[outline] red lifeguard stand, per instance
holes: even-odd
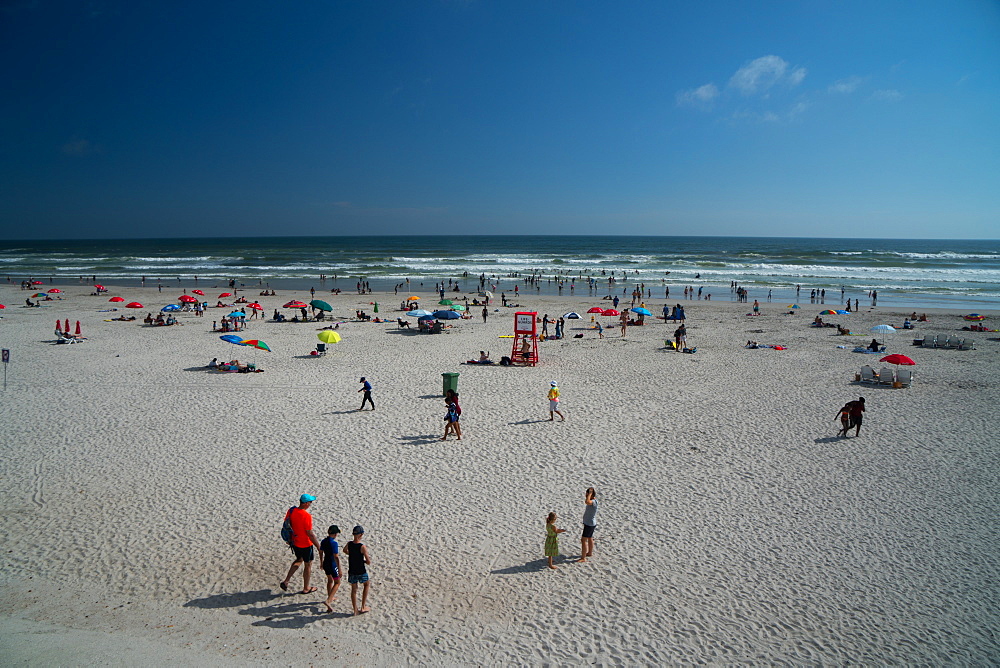
[[[538,312],[515,312],[514,335],[511,357],[512,363],[534,366],[538,363],[538,342],[536,321]]]

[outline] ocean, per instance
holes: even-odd
[[[15,283],[30,278],[58,284],[90,283],[92,278],[108,286],[135,286],[145,277],[145,286],[183,287],[221,285],[232,278],[248,287],[268,285],[279,290],[354,290],[358,280],[365,280],[377,291],[390,290],[409,279],[409,292],[430,291],[440,281],[456,280],[469,291],[478,287],[480,273],[499,290],[512,291],[516,283],[522,291],[555,294],[598,296],[644,284],[654,299],[663,298],[668,287],[671,300],[682,297],[682,287],[690,286],[717,299],[730,299],[732,281],[749,290],[750,299],[764,300],[770,291],[774,301],[808,301],[811,290],[825,290],[827,304],[839,304],[841,288],[847,297],[868,303],[868,292],[878,290],[880,306],[979,308],[1000,308],[1000,241],[828,239],[737,237],[546,236],[357,236],[353,237],[298,237],[89,240],[0,243],[0,275]],[[517,277],[542,275],[530,288]]]

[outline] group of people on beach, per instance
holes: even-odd
[[[594,533],[596,529],[596,516],[598,509],[598,505],[595,488],[589,487],[586,491],[584,500],[585,506],[582,523],[583,527],[581,538],[581,554],[579,562],[585,562],[593,555],[594,545]],[[560,555],[559,549],[558,536],[567,530],[556,527],[558,517],[555,511],[549,513],[546,519],[546,537],[544,547],[544,553],[549,568],[554,570],[558,568],[553,560]]]
[[[315,495],[301,494],[299,504],[288,509],[283,522],[282,534],[294,555],[293,561],[285,577],[279,584],[281,591],[288,591],[290,580],[299,568],[303,568],[303,588],[300,593],[309,594],[317,591],[317,587],[311,585],[311,568],[317,552],[326,578],[326,597],[324,604],[328,613],[333,613],[332,603],[341,583],[340,545],[337,540],[340,530],[336,524],[330,526],[326,537],[320,542],[313,529],[313,520],[309,510],[316,499]],[[370,585],[367,566],[371,564],[368,548],[362,541],[366,530],[358,524],[352,531],[352,540],[344,545],[344,551],[348,557],[348,582],[351,586],[351,599],[353,614],[357,615],[371,611],[367,604]],[[362,590],[360,606],[358,602],[359,586]]]

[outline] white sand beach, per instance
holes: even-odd
[[[346,322],[327,356],[310,356],[320,324],[251,321],[243,336],[267,341],[272,353],[225,344],[210,324],[228,310],[211,308],[204,319],[182,312],[178,327],[146,327],[140,318],[177,295],[133,288],[111,291],[147,305],[136,322],[106,322],[107,296],[89,296],[90,287],[64,286],[64,299],[24,309],[25,291],[0,285],[0,347],[12,350],[0,415],[5,464],[0,471],[0,651],[8,665],[340,665],[677,665],[698,664],[835,665],[990,665],[999,662],[997,548],[1000,333],[963,332],[959,310],[927,310],[930,321],[890,337],[887,351],[913,357],[914,382],[908,389],[862,386],[854,373],[882,356],[851,353],[877,323],[901,324],[905,314],[889,305],[832,318],[862,335],[849,337],[807,325],[829,302],[788,315],[783,303],[763,304],[761,317],[746,316],[752,306],[723,300],[685,302],[691,355],[663,349],[675,326],[651,319],[621,339],[612,317],[601,341],[585,319],[566,322],[568,338],[540,343],[540,365],[531,369],[460,364],[487,349],[495,360],[509,353],[514,311],[557,314],[607,303],[580,297],[519,298],[523,306],[455,322],[440,335],[417,334],[390,323]],[[303,491],[318,496],[311,509],[320,538],[329,524],[364,527],[372,561],[371,613],[352,617],[346,579],[330,614],[323,614],[323,573],[314,568],[315,595],[286,594],[277,587],[292,558],[278,534],[283,514]],[[442,372],[460,372],[463,440],[443,442]],[[600,504],[594,559],[578,564],[584,489],[595,486]],[[859,438],[838,438],[837,408],[863,395],[868,409]],[[545,515],[557,511],[562,559],[556,572],[544,568]],[[975,350],[912,348],[912,338],[926,334],[974,339]],[[204,368],[213,357],[256,362],[263,374],[221,374]],[[81,322],[84,344],[53,344],[55,318]],[[339,317],[371,308],[372,295],[327,296]],[[549,422],[546,395],[551,379],[559,382],[566,421]],[[360,412],[359,377],[370,379],[377,410]],[[260,298],[265,315],[303,293]],[[399,296],[378,294],[382,315],[395,318]],[[744,348],[747,340],[783,345],[786,350]],[[1000,327],[1000,313],[991,312],[985,325]],[[663,299],[647,304],[658,315]]]

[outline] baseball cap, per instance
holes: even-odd
[[[364,534],[365,532],[362,526],[358,525],[353,528],[352,534],[355,535]]]
[[[361,377],[359,382],[362,382],[366,380],[366,378],[365,377]]]
[[[316,497],[312,495],[308,494],[302,494],[300,497],[300,503],[312,502],[316,500]]]
[[[328,534],[339,534],[340,530],[338,525],[331,525],[328,530]]]
[[[555,381],[551,381],[550,385],[554,387],[557,386],[557,382]]]

